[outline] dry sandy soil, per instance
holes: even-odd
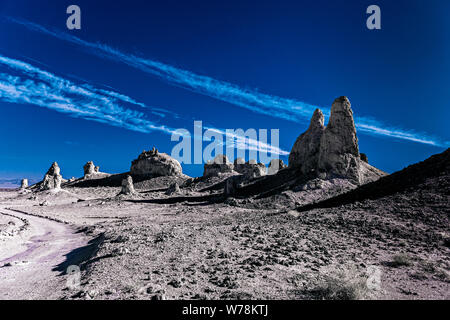
[[[165,185],[160,179],[141,184],[136,196],[118,196],[119,187],[65,187],[59,192],[0,192],[1,213],[0,218],[0,239],[2,248],[15,247],[13,256],[0,252],[0,297],[78,299],[450,299],[449,169],[449,150],[443,156],[419,167],[423,177],[411,177],[416,167],[405,169],[407,174],[390,176],[395,178],[375,183],[335,203],[316,203],[310,207],[299,206],[332,197],[337,187],[342,193],[350,187],[343,181],[323,182],[318,186],[288,190],[269,197],[230,198],[224,201],[216,200],[221,191],[213,188],[220,180],[198,182],[197,188],[181,188],[181,194],[169,196],[165,194],[169,181]],[[60,272],[71,264],[80,265],[82,272],[81,288],[74,290],[64,287],[66,276]],[[51,257],[42,264],[36,255],[25,253],[34,243],[48,246]],[[44,284],[39,292],[32,292],[29,272],[40,273]],[[5,295],[12,286],[18,288],[12,296]],[[37,272],[30,268],[31,262],[37,264]]]

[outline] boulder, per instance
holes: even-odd
[[[62,177],[60,173],[60,169],[57,163],[58,162],[53,162],[53,163],[47,172],[43,180],[40,184],[39,189],[41,190],[45,190],[60,189],[61,187]]]
[[[133,175],[146,176],[150,177],[182,175],[182,168],[179,162],[175,159],[165,153],[159,153],[157,149],[153,148],[152,150],[148,151],[143,151],[138,157],[138,158],[132,161],[130,172]]]
[[[324,122],[324,115],[320,109],[316,109],[313,114],[308,130],[298,137],[294,144],[289,156],[289,167],[301,168],[300,169],[303,174],[317,169],[318,165],[319,156],[321,139],[325,129]]]
[[[268,169],[268,175],[272,175],[278,173],[278,171],[283,169],[287,167],[287,165],[280,159],[272,159],[269,164]]]
[[[204,166],[204,170],[203,177],[208,177],[217,176],[224,173],[229,173],[233,172],[234,166],[228,159],[226,155],[222,155],[220,154],[215,157],[213,161],[208,161]]]

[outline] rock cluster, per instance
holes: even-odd
[[[53,163],[47,172],[43,180],[40,185],[40,190],[44,190],[59,189],[61,188],[61,184],[63,179],[60,173],[60,169],[57,163],[58,162],[53,162]]]
[[[232,173],[234,168],[234,166],[228,159],[226,155],[217,155],[214,159],[213,161],[208,161],[204,166],[204,171],[203,175],[204,177],[208,177],[217,176],[224,173]]]
[[[127,177],[122,180],[121,190],[120,194],[127,195],[132,195],[136,194],[136,192],[134,188],[133,181],[132,177],[128,175]]]
[[[344,177],[360,183],[362,179],[360,175],[360,164],[361,162],[358,145],[358,141],[350,102],[347,97],[339,97],[333,102],[329,121],[326,127],[324,125],[324,114],[318,109],[315,110],[309,127],[307,131],[297,138],[289,157],[289,167],[295,167],[300,169],[303,174],[312,172],[324,174],[328,176],[335,176]]]
[[[137,159],[132,161],[130,172],[133,175],[137,175],[153,177],[162,176],[167,176],[182,175],[182,168],[179,162],[175,159],[164,153],[159,153],[157,149],[153,148],[152,150],[148,151],[144,151],[139,155]]]
[[[260,177],[266,175],[266,168],[264,164],[262,163],[257,163],[256,160],[250,160],[246,162],[241,158],[237,158],[234,162],[234,170],[239,173],[243,175],[246,179],[252,179],[258,177]]]

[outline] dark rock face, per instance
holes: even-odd
[[[164,153],[159,153],[157,149],[153,148],[152,150],[148,151],[143,151],[138,157],[138,159],[132,161],[130,172],[133,175],[137,175],[153,177],[162,176],[167,176],[182,175],[182,168],[179,162],[175,159]]]
[[[322,112],[318,109],[315,110],[309,127],[307,131],[298,137],[291,151],[289,158],[289,167],[300,169],[300,173],[307,174],[313,172],[323,178],[336,176],[350,179],[354,181],[358,184],[374,180],[384,175],[384,173],[377,169],[370,166],[366,163],[362,164],[359,151],[358,142],[350,101],[345,97],[339,97],[333,102],[329,121],[326,127],[324,125],[324,117]]]
[[[325,129],[324,122],[324,116],[321,110],[316,109],[312,117],[308,130],[298,137],[289,155],[289,166],[301,168],[302,173],[307,173],[318,168],[318,164],[321,138]]]
[[[364,153],[360,153],[360,159],[365,162],[368,163],[369,163],[368,160],[368,158],[366,154]]]

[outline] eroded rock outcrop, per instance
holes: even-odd
[[[229,173],[233,172],[234,166],[228,159],[226,155],[224,155],[220,154],[215,157],[213,161],[208,161],[204,166],[204,171],[203,175],[204,177],[208,177],[217,176],[224,173]]]
[[[358,184],[375,180],[384,175],[385,173],[369,165],[361,159],[359,151],[357,135],[350,102],[347,97],[339,97],[333,102],[330,114],[330,118],[326,128],[324,125],[324,117],[322,112],[318,109],[315,110],[309,127],[307,131],[297,138],[289,157],[289,167],[297,168],[304,174],[312,172],[323,179],[333,177],[342,177],[352,180]]]
[[[42,190],[46,190],[59,189],[61,188],[61,184],[63,180],[61,175],[60,172],[60,168],[57,163],[58,162],[53,162],[53,163],[47,172],[43,180],[40,184],[39,189]]]
[[[278,173],[278,171],[283,169],[287,167],[287,165],[280,159],[272,159],[269,164],[267,172],[268,175],[272,175]]]
[[[128,175],[127,177],[122,180],[121,190],[120,194],[125,195],[132,195],[136,194],[136,192],[134,188],[133,181],[132,177]]]
[[[239,173],[243,175],[246,179],[252,179],[258,177],[260,177],[266,175],[266,168],[264,164],[263,163],[259,163],[258,164],[256,160],[249,160],[248,162],[244,162],[242,158],[239,158],[234,161],[234,170]]]
[[[319,155],[320,149],[321,139],[325,130],[324,121],[324,115],[320,109],[316,109],[312,117],[308,130],[298,137],[289,155],[289,166],[292,167],[300,168],[303,173],[307,173],[318,168]]]
[[[20,189],[23,189],[21,190],[28,188],[28,179],[24,178],[26,179],[22,179],[21,181],[21,185]]]
[[[85,177],[91,175],[95,173],[95,167],[93,161],[88,161],[83,167],[84,171],[84,175]]]
[[[153,148],[152,150],[148,151],[144,151],[139,155],[137,159],[132,161],[130,172],[133,175],[149,176],[150,177],[167,176],[182,175],[182,168],[179,162],[165,153],[159,153],[157,149]]]
[[[345,97],[340,97],[335,100],[331,109],[330,118],[321,138],[320,145],[318,168],[322,171],[344,177],[352,179],[358,182],[360,181],[359,168],[360,159],[359,154],[358,141],[350,101]]]

